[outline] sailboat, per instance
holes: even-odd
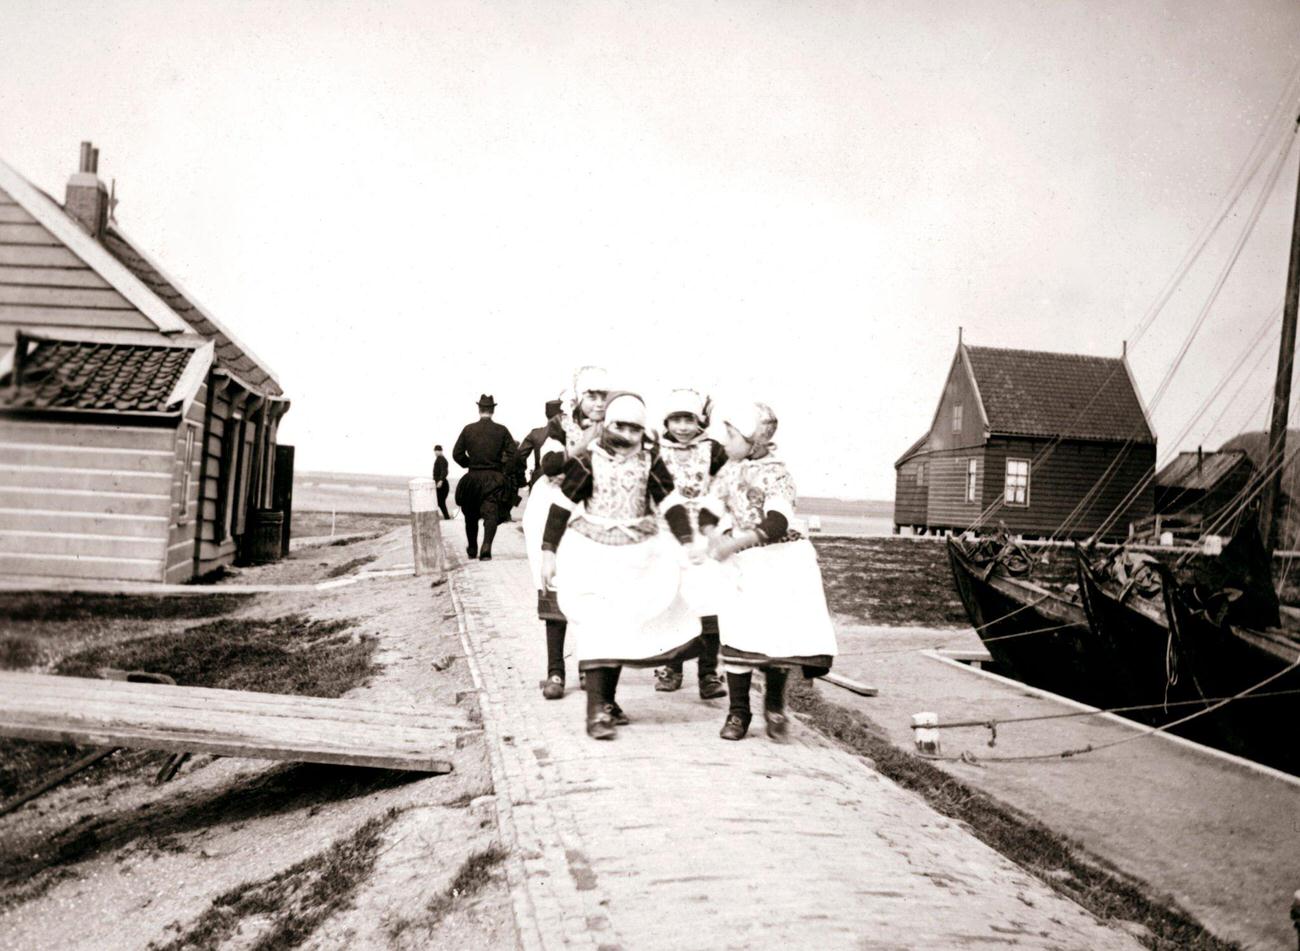
[[[950,539],[948,549],[956,583],[968,613],[995,660],[1017,678],[1103,707],[1145,707],[1129,714],[1151,724],[1165,724],[1198,713],[1181,733],[1300,775],[1300,744],[1275,741],[1300,714],[1300,611],[1279,606],[1272,576],[1272,556],[1277,547],[1277,513],[1281,490],[1300,289],[1300,192],[1298,188],[1266,462],[1236,508],[1232,538],[1217,556],[1187,554],[1174,566],[1124,547],[1107,552],[1076,546],[1078,593],[1051,590],[1007,569],[1016,562],[985,552],[981,561],[978,545]],[[1025,636],[998,640],[998,632]],[[1051,633],[1035,638],[1034,625]]]

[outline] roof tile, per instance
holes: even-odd
[[[179,406],[166,403],[194,352],[188,347],[150,346],[36,339],[23,360],[23,383],[15,388],[12,370],[0,379],[0,408],[93,410],[112,409],[124,412],[174,412]]]

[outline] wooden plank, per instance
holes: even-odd
[[[150,582],[162,580],[162,566],[161,559],[130,561],[121,559],[47,555],[20,555],[0,553],[0,575],[69,577],[83,579],[142,581]]]
[[[879,694],[878,688],[866,685],[836,673],[823,674],[820,679],[861,696],[875,697]]]
[[[138,684],[0,671],[0,734],[29,739],[152,749],[213,753],[222,755],[440,772],[449,771],[458,736],[478,730],[460,710],[381,706],[351,701],[153,684]]]
[[[41,446],[37,443],[20,443],[0,439],[0,458],[5,460],[1,467],[7,472],[18,472],[23,469],[47,469],[56,472],[63,469],[79,472],[165,473],[170,480],[175,452],[170,445],[163,450],[119,450],[105,446],[96,447],[80,446]],[[159,428],[162,432],[172,436],[172,430]]]
[[[23,467],[0,463],[0,483],[12,488],[27,487],[105,492],[111,494],[126,493],[131,494],[158,495],[165,491],[166,473],[111,470],[79,469],[52,467]]]
[[[87,268],[86,264],[71,251],[63,247],[28,246],[14,245],[0,245],[0,264],[9,264],[22,266],[45,267]]]
[[[42,444],[56,446],[70,446],[82,449],[89,447],[101,448],[168,451],[173,449],[174,431],[163,427],[126,426],[109,424],[65,423],[28,420],[0,419],[0,443]]]
[[[167,528],[167,518],[161,515],[141,516],[115,516],[93,513],[62,511],[34,511],[25,509],[0,507],[0,531],[40,532],[62,534],[81,534],[124,538],[161,539]]]
[[[5,224],[33,224],[36,220],[27,212],[22,207],[15,204],[0,204],[0,223]]]
[[[75,327],[150,330],[154,326],[137,310],[101,309],[78,307],[48,307],[24,304],[0,304],[0,323],[11,323],[36,332],[42,326],[65,328]]]
[[[25,245],[45,245],[56,246],[61,243],[52,234],[39,224],[10,224],[0,223],[0,244]]]
[[[123,537],[68,533],[54,533],[0,529],[0,554],[21,555],[49,555],[82,558],[88,557],[131,560],[156,559],[161,565],[166,553],[166,525],[160,523],[156,537]]]
[[[109,494],[93,490],[66,489],[62,490],[46,489],[42,490],[24,486],[13,486],[0,483],[0,507],[44,511],[63,511],[94,514],[169,516],[171,499],[163,494],[150,495],[140,494]]]
[[[0,284],[0,305],[32,305],[44,307],[60,307],[122,309],[134,309],[116,290],[107,289],[76,287],[54,287]]]
[[[0,284],[11,284],[56,287],[109,288],[108,284],[102,277],[87,268],[51,267],[32,267],[0,264]]]

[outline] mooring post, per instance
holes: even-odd
[[[410,481],[409,488],[415,575],[432,575],[432,583],[436,586],[444,581],[443,549],[441,544],[440,519],[436,501],[436,484],[433,479],[419,478]]]

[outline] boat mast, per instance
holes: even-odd
[[[1278,541],[1278,522],[1276,511],[1282,488],[1291,385],[1295,354],[1298,298],[1300,294],[1300,180],[1298,180],[1283,318],[1283,323],[1273,401],[1267,454],[1263,472],[1269,473],[1263,494],[1260,517],[1260,533],[1269,552],[1276,550]],[[1300,130],[1300,116],[1296,126]]]

